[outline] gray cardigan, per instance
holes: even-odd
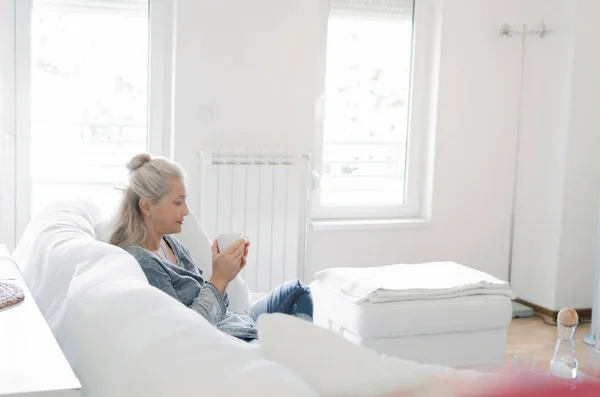
[[[201,315],[220,330],[235,337],[246,340],[257,338],[257,330],[255,321],[251,317],[241,314],[227,311],[228,303],[227,292],[223,298],[216,288],[202,277],[202,273],[191,257],[189,252],[174,236],[164,235],[165,239],[173,251],[177,259],[177,263],[173,264],[159,259],[141,246],[133,246],[125,249],[136,258],[151,285],[161,290],[184,304]]]

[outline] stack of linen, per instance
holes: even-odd
[[[374,303],[430,299],[442,299],[473,295],[502,295],[511,299],[515,297],[507,282],[480,271],[452,262],[432,262],[420,264],[400,264],[376,267],[351,268],[343,267],[328,269],[316,273],[315,278],[322,284],[340,293],[348,299],[355,303],[369,302]]]

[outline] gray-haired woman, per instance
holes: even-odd
[[[256,320],[260,314],[278,312],[312,320],[313,304],[309,287],[297,280],[286,282],[252,305],[248,314],[234,313],[227,310],[228,305],[227,286],[245,266],[249,243],[240,238],[223,252],[219,252],[216,240],[212,244],[212,278],[206,281],[202,272],[191,257],[189,252],[174,235],[181,232],[184,219],[189,213],[186,201],[185,173],[178,164],[161,157],[153,158],[150,154],[144,153],[133,157],[127,165],[129,172],[129,184],[125,191],[116,225],[109,243],[123,248],[135,257],[145,274],[150,284],[166,293],[200,314],[223,332],[247,341],[254,341],[257,337]]]

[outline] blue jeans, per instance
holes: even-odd
[[[282,313],[292,315],[312,321],[313,313],[313,302],[310,288],[305,284],[298,280],[293,280],[284,283],[275,288],[266,296],[254,302],[250,309],[252,318],[256,321],[261,314],[268,313]]]

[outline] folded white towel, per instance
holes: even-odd
[[[330,288],[339,291],[349,299],[357,303],[364,302],[382,302],[424,299],[439,299],[470,295],[485,294],[504,295],[511,299],[515,298],[508,283],[486,273],[452,262],[434,262],[418,264],[402,264],[374,267],[351,268],[343,267],[328,269],[316,273],[315,278]]]

